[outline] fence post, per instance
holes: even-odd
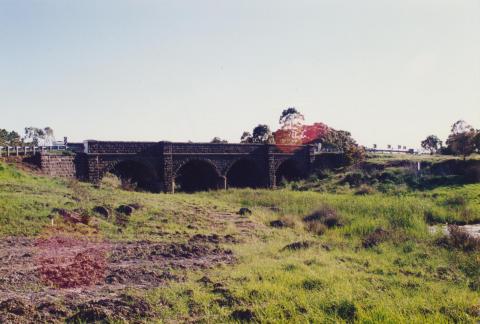
[[[37,154],[36,153],[36,146],[33,146],[33,155]]]
[[[0,156],[1,158],[2,154],[3,147],[0,146]]]
[[[27,155],[27,151],[28,147],[26,145],[24,148],[24,155],[26,156]]]
[[[19,147],[17,146],[15,147],[16,151],[16,156],[19,156]]]
[[[10,155],[10,148],[11,147],[7,146],[7,157],[11,156]]]

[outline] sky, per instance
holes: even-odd
[[[275,131],[282,110],[293,106],[304,114],[307,123],[322,122],[336,128],[350,131],[361,145],[403,145],[416,148],[427,135],[436,134],[445,140],[455,120],[463,119],[480,129],[480,0],[224,0],[0,0],[0,128],[22,131],[25,126],[52,127],[58,139],[68,135],[69,141],[96,140],[181,141],[210,141],[215,135],[236,143],[244,130],[250,130],[259,123],[268,124]]]

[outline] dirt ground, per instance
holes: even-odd
[[[231,264],[235,262],[235,257],[230,249],[221,246],[239,243],[243,234],[249,234],[254,225],[232,214],[218,214],[213,224],[234,221],[239,231],[238,238],[231,235],[221,236],[216,234],[206,235],[199,234],[193,235],[184,243],[179,242],[157,243],[147,241],[125,242],[114,242],[77,238],[59,233],[39,238],[13,237],[0,239],[0,323],[65,322],[84,322],[101,321],[110,318],[130,321],[135,318],[148,318],[153,313],[146,301],[125,294],[125,290],[130,288],[143,289],[157,287],[184,280],[181,273],[193,269],[206,269],[221,264]]]

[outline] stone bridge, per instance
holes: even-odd
[[[232,187],[275,188],[278,183],[284,179],[291,180],[306,176],[311,171],[315,157],[314,146],[283,146],[259,144],[227,144],[193,143],[151,142],[124,142],[84,141],[84,148],[86,163],[86,177],[89,182],[98,183],[109,172],[134,183],[141,189],[156,192],[174,192],[178,190],[189,192],[200,190],[234,188]]]

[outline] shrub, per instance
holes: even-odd
[[[327,230],[327,226],[324,224],[319,222],[313,221],[315,222],[307,222],[306,227],[308,231],[320,236],[324,234],[326,231]]]
[[[323,282],[317,279],[305,279],[302,283],[302,287],[306,290],[317,290],[322,288],[323,286]]]
[[[367,185],[361,185],[357,191],[354,193],[357,195],[370,195],[374,193],[376,191],[373,188]]]
[[[338,303],[336,303],[330,306],[327,310],[328,313],[333,313],[348,323],[352,323],[356,320],[358,312],[356,305],[352,302],[347,300],[343,300]]]
[[[465,197],[463,196],[456,196],[448,198],[445,201],[445,205],[452,207],[464,207],[467,205],[467,201]]]
[[[270,224],[271,227],[280,228],[293,228],[297,225],[296,224],[294,217],[289,215],[290,216],[284,216],[277,220],[271,221]]]
[[[323,205],[323,206],[319,208],[311,214],[307,216],[302,220],[307,223],[314,222],[318,222],[323,224],[329,228],[335,227],[339,227],[343,226],[343,221],[342,216],[338,214],[336,210],[331,207],[327,205]]]
[[[354,187],[358,187],[359,186],[365,182],[365,177],[363,173],[359,172],[350,172],[352,173],[348,173],[344,178],[342,182],[344,183],[348,183],[352,186]]]
[[[373,232],[367,235],[363,240],[362,244],[364,248],[370,248],[374,247],[383,242],[388,238],[389,232],[385,230],[382,228],[376,228]]]
[[[475,237],[470,234],[464,229],[456,225],[449,225],[448,229],[450,234],[449,242],[451,246],[468,252],[472,251],[476,251],[480,250],[480,239]]]

